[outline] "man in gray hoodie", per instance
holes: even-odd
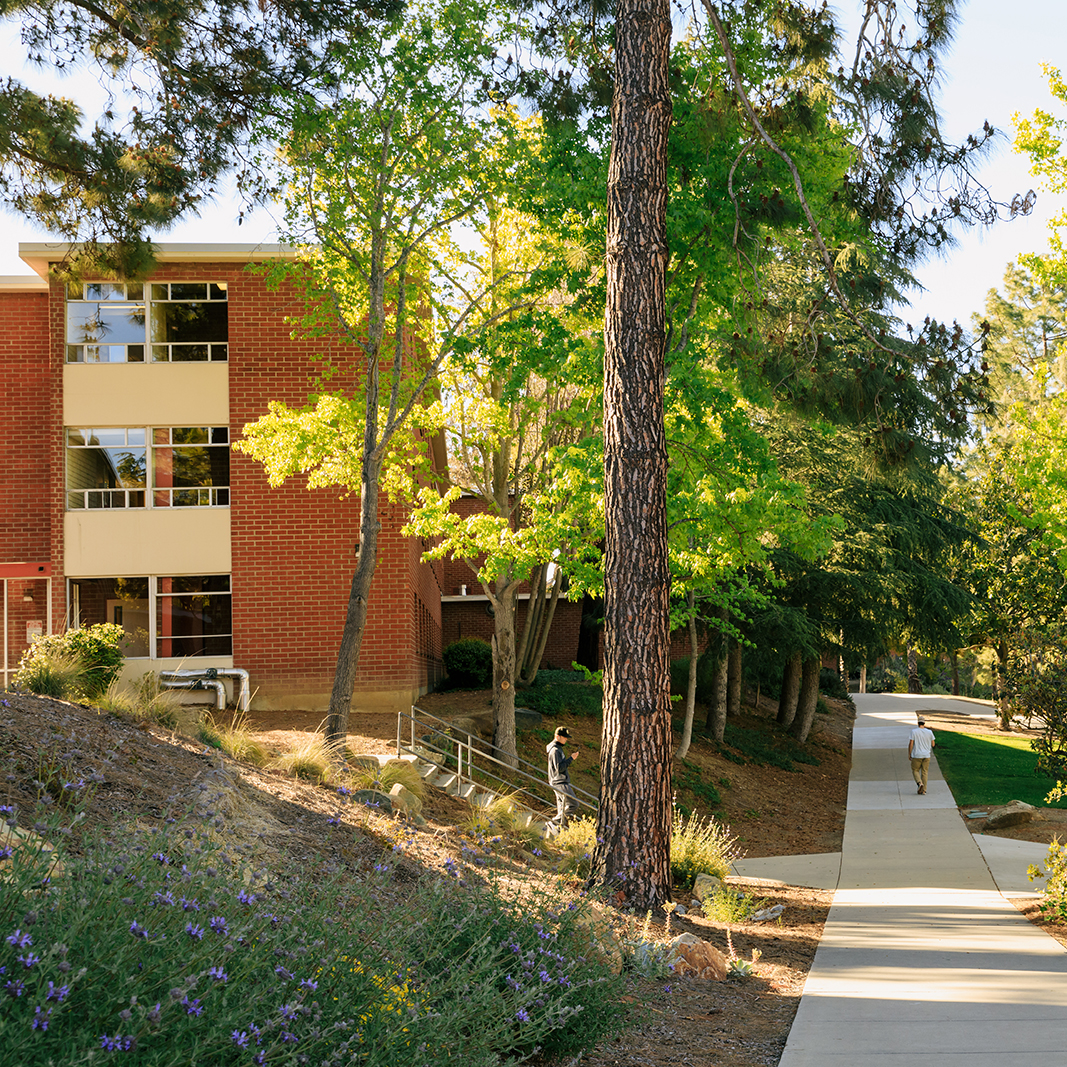
[[[554,740],[546,746],[548,761],[548,783],[555,793],[557,801],[557,816],[546,825],[546,837],[558,834],[567,824],[571,816],[578,812],[577,800],[569,778],[569,765],[579,754],[579,749],[575,748],[572,755],[566,756],[565,747],[570,738],[569,730],[565,727],[560,727],[555,732]]]

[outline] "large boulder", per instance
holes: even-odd
[[[533,709],[518,706],[515,708],[516,730],[532,730],[541,727],[543,719],[541,714]]]
[[[402,783],[398,782],[392,786],[389,794],[393,811],[401,813],[411,817],[421,816],[423,805],[422,800]]]
[[[354,803],[359,803],[378,810],[383,814],[392,814],[393,804],[390,796],[379,791],[367,789],[369,790],[358,790],[353,793],[351,798]]]
[[[1008,804],[992,809],[989,814],[983,829],[1001,829],[1030,822],[1038,815],[1037,811],[1033,806],[1018,800],[1012,800]]]
[[[729,964],[724,954],[708,942],[704,941],[692,934],[684,933],[676,937],[671,943],[671,952],[669,958],[669,965],[674,972],[680,976],[693,976],[718,981],[725,980],[729,970]]]

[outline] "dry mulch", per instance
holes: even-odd
[[[32,811],[41,781],[60,768],[91,783],[85,825],[152,824],[168,816],[211,804],[219,776],[228,776],[243,799],[241,810],[227,813],[227,825],[243,827],[266,859],[321,854],[356,867],[392,846],[399,826],[390,818],[338,807],[335,791],[229,760],[190,737],[168,730],[138,727],[78,704],[8,693],[0,707],[0,759],[5,769],[0,802]],[[633,1027],[580,1060],[589,1067],[619,1064],[718,1064],[735,1067],[778,1064],[833,894],[810,889],[747,887],[770,903],[782,903],[786,909],[779,922],[732,926],[732,946],[743,959],[760,952],[755,975],[743,981],[632,980]],[[749,856],[830,851],[839,848],[847,783],[852,712],[847,705],[835,705],[830,715],[819,715],[811,748],[820,758],[819,766],[797,764],[794,772],[730,760],[705,743],[696,743],[688,758],[722,792],[722,812]],[[411,877],[419,867],[439,869],[463,847],[456,825],[467,810],[465,805],[434,789],[424,812],[428,824],[416,833],[404,827]],[[313,713],[252,714],[251,723],[267,746],[280,748],[305,739],[322,721]],[[396,719],[392,714],[353,715],[348,745],[355,751],[388,752],[395,743]],[[590,758],[582,772],[594,792],[599,726],[595,720],[562,717]],[[727,929],[691,909],[686,917],[673,917],[670,933],[692,931],[725,951]],[[485,705],[485,694],[435,694],[423,701],[436,714],[460,714]],[[742,722],[774,715],[767,703],[747,710]],[[643,917],[619,917],[633,928]],[[662,918],[653,925],[662,934]]]

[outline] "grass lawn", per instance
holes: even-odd
[[[1035,776],[1034,771],[1038,755],[1031,750],[1028,739],[1010,736],[976,735],[943,731],[938,733],[934,755],[958,806],[984,805],[989,806],[1004,804],[1015,798],[1038,807],[1045,806],[1045,796],[1056,784],[1054,779]],[[1052,806],[1060,808],[1067,808],[1067,799]]]

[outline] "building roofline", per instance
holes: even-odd
[[[162,242],[154,245],[157,260],[162,263],[173,262],[224,262],[249,263],[296,256],[296,249],[292,246],[274,243],[192,243]],[[47,279],[50,264],[62,260],[80,246],[69,242],[21,242],[19,246],[19,256],[43,279]]]
[[[46,292],[49,286],[45,279],[36,275],[0,275],[0,292],[18,292],[22,291],[39,292]]]

